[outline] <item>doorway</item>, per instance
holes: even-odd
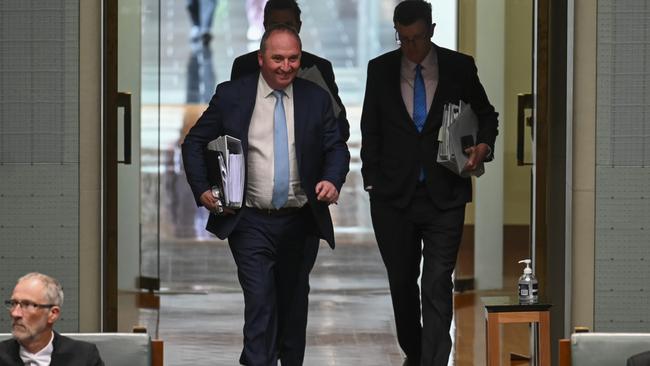
[[[106,284],[115,278],[113,290],[123,296],[105,295],[105,330],[130,331],[132,326],[153,319],[157,330],[158,311],[142,313],[137,293],[169,293],[158,303],[173,305],[175,317],[183,317],[182,301],[189,299],[196,304],[211,304],[221,293],[233,307],[240,302],[234,268],[226,243],[207,234],[204,229],[207,211],[197,208],[185,180],[179,149],[183,136],[204,110],[216,84],[229,79],[232,60],[239,55],[257,49],[259,40],[249,33],[251,21],[260,15],[247,12],[247,2],[238,0],[215,0],[209,41],[194,37],[191,16],[184,2],[169,0],[107,0],[105,5],[113,8],[106,15],[115,17],[115,80],[107,78],[107,86],[131,95],[131,165],[117,164],[118,160],[125,161],[125,135],[123,112],[113,112],[115,134],[106,133],[104,138],[120,142],[107,144],[117,167],[107,169],[106,180],[113,182],[116,205],[107,204],[109,228],[118,227],[117,233],[107,229]],[[360,146],[358,123],[363,95],[363,77],[368,59],[395,47],[392,25],[392,9],[396,1],[346,0],[313,1],[302,0],[303,23],[318,25],[302,34],[306,49],[323,56],[333,62],[341,95],[347,108],[352,130],[349,144],[353,157],[351,171],[342,195],[349,197],[350,203],[343,202],[332,211],[341,239],[374,250],[367,199],[360,186],[358,150]],[[524,254],[532,254],[529,244],[530,223],[534,216],[531,207],[531,166],[516,167],[516,94],[533,92],[533,20],[535,4],[518,2],[516,6],[504,7],[505,31],[503,44],[515,46],[504,49],[505,69],[512,73],[503,77],[502,102],[504,191],[502,264],[503,288],[513,284],[519,269],[515,262]],[[469,25],[477,22],[477,2],[459,0],[459,20],[470,17]],[[461,32],[460,51],[476,52],[476,37],[464,45]],[[524,152],[525,159],[532,159],[536,147],[527,142]],[[322,264],[331,264],[329,252],[321,251]],[[528,142],[532,135],[531,126],[522,131]],[[323,266],[327,281],[337,280]],[[381,280],[382,272],[378,271],[373,278]],[[533,117],[536,112],[526,112],[525,117]],[[362,247],[350,247],[355,254]],[[474,217],[469,216],[468,223],[473,224]],[[386,291],[379,286],[372,291]]]

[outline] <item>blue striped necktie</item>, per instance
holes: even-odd
[[[274,180],[272,198],[271,202],[273,207],[278,209],[284,206],[288,199],[289,183],[289,167],[288,144],[286,117],[282,99],[285,93],[281,90],[274,90],[273,94],[276,98],[276,102],[274,112]]]
[[[426,91],[424,81],[421,73],[422,68],[420,64],[418,64],[415,69],[415,74],[413,94],[413,120],[418,131],[421,132],[424,126],[426,120],[427,112],[427,108]]]

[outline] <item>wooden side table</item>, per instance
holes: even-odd
[[[486,357],[488,366],[496,366],[500,365],[500,342],[499,325],[507,323],[537,323],[539,326],[539,333],[537,339],[537,347],[539,351],[537,355],[538,365],[543,366],[550,366],[551,362],[550,345],[550,310],[551,304],[542,302],[535,304],[519,304],[517,297],[503,296],[495,296],[493,297],[482,297],[481,299],[485,306],[486,332]]]

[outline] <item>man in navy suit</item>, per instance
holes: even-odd
[[[361,121],[362,141],[361,156],[364,187],[369,192],[372,220],[376,238],[388,275],[399,343],[406,356],[408,365],[447,365],[452,343],[449,334],[453,310],[452,297],[452,278],[463,228],[465,204],[471,200],[471,180],[457,175],[436,163],[439,130],[441,125],[444,105],[450,103],[458,104],[460,100],[470,104],[480,121],[476,142],[466,150],[470,159],[464,169],[473,170],[482,162],[490,160],[497,132],[497,114],[489,101],[477,75],[477,70],[472,57],[439,47],[430,41],[436,24],[432,24],[431,6],[427,1],[409,0],[396,5],[393,19],[399,48],[371,60],[368,66],[367,83]],[[422,258],[423,264],[420,290],[418,283]]]
[[[104,364],[95,345],[63,336],[53,330],[54,323],[59,319],[63,298],[63,293],[60,283],[51,277],[40,273],[33,272],[25,275],[19,279],[12,293],[11,299],[5,302],[12,319],[12,332],[13,338],[0,343],[0,366],[46,365],[55,366],[103,366]]]
[[[278,357],[284,365],[301,365],[304,357],[309,285],[308,278],[316,257],[320,237],[334,247],[334,233],[328,205],[336,202],[349,167],[349,153],[340,133],[332,111],[331,99],[326,91],[311,82],[295,78],[300,66],[301,50],[300,38],[294,28],[283,25],[268,28],[263,37],[258,57],[260,72],[220,84],[207,109],[185,138],[183,145],[183,158],[188,179],[197,203],[216,214],[221,203],[212,195],[204,154],[207,143],[221,135],[229,135],[241,140],[246,164],[244,207],[237,211],[225,209],[223,213],[210,215],[206,229],[223,239],[227,238],[237,266],[239,280],[243,290],[245,303],[244,348],[239,363],[246,365],[277,365]]]
[[[346,110],[338,94],[338,90],[331,62],[314,54],[302,50],[300,69],[297,76],[313,82],[324,88],[329,94],[331,98],[335,117],[339,126],[339,130],[344,140],[347,141],[349,137],[349,124],[346,117]],[[264,27],[267,28],[274,25],[283,24],[294,27],[299,34],[302,24],[300,16],[301,11],[295,0],[268,0],[264,8]],[[231,75],[231,80],[233,80],[249,74],[259,72],[259,65],[257,59],[257,50],[240,56],[235,59],[232,66]]]

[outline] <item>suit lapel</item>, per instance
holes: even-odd
[[[438,82],[436,89],[427,117],[423,131],[438,128],[443,120],[436,117],[442,115],[442,111],[447,98],[450,76],[451,74],[449,61],[446,54],[435,43],[433,46],[436,53],[438,66]]]
[[[9,342],[8,346],[10,355],[13,359],[14,362],[16,362],[16,365],[23,365],[23,362],[21,358],[19,353],[20,351],[20,346],[18,342],[14,339],[13,339]]]
[[[308,109],[305,107],[311,104],[307,100],[306,93],[304,92],[303,85],[300,80],[296,79],[293,83],[293,96],[294,100],[293,104],[294,110],[294,141],[298,166],[300,167],[301,165],[304,138],[305,124],[308,120]]]
[[[410,115],[409,114],[401,92],[401,67],[402,53],[400,49],[396,49],[390,61],[389,68],[389,72],[386,74],[390,77],[388,90],[393,94],[389,97],[393,100],[397,101],[396,105],[398,109],[397,112],[401,116],[396,120],[401,121],[408,121],[403,125],[410,133],[417,134],[419,133]]]
[[[60,335],[56,332],[54,332],[53,345],[53,350],[51,356],[50,366],[57,366],[61,364],[60,360],[61,356],[61,345],[62,339]]]
[[[438,67],[438,83],[432,104],[432,106],[435,105],[442,107],[445,102],[445,98],[447,93],[452,72],[451,67],[447,53],[445,53],[439,46],[433,45],[437,55]]]
[[[242,121],[241,130],[241,138],[243,151],[245,156],[247,155],[248,147],[248,132],[256,100],[257,88],[259,77],[259,73],[255,73],[256,77],[246,78],[242,86],[239,102],[239,107],[241,110]]]

